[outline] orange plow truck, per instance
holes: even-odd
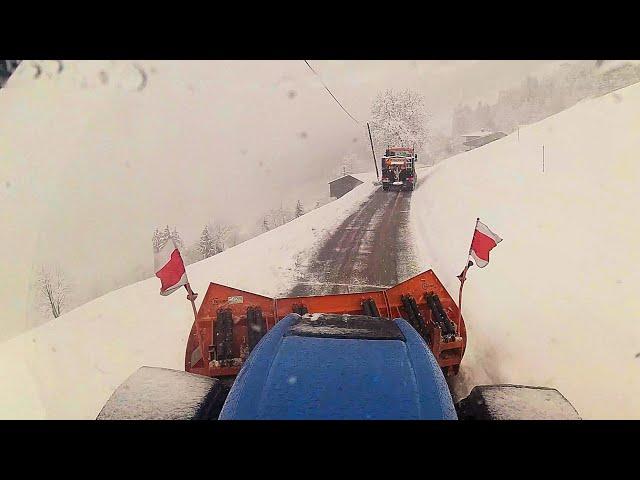
[[[467,336],[464,320],[456,304],[431,269],[390,288],[358,293],[287,298],[272,298],[214,283],[209,286],[187,340],[184,372],[144,366],[134,373],[112,394],[97,419],[439,419],[572,419],[580,417],[572,406],[556,389],[515,385],[481,385],[473,388],[468,396],[455,404],[448,386],[458,374],[465,351]]]

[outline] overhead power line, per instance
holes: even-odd
[[[361,123],[349,113],[346,109],[339,101],[330,90],[323,81],[319,74],[314,70],[308,62],[309,61],[305,60],[304,61],[309,68],[320,81],[324,87],[331,96],[340,107],[356,124],[361,125]]]

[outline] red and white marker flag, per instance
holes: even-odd
[[[470,251],[470,255],[475,261],[476,265],[480,268],[485,267],[489,262],[489,251],[503,240],[478,219],[476,225]]]
[[[489,252],[503,239],[493,232],[477,218],[476,225],[469,252],[469,256],[475,260],[475,264],[480,268],[485,267],[489,262]],[[460,286],[458,304],[458,318],[457,327],[459,332],[461,325],[462,292],[468,270],[474,263],[467,257],[467,264],[460,275],[456,276],[460,281]]]
[[[161,279],[161,287],[160,294],[164,296],[171,294],[182,286],[188,285],[188,280],[184,264],[179,251],[172,238],[168,238],[166,243],[157,251],[155,251],[155,260],[154,258],[156,276]]]

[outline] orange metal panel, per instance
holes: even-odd
[[[304,305],[310,314],[317,313],[325,313],[329,314],[333,313],[355,315],[363,315],[362,303],[364,300],[371,299],[375,302],[381,316],[388,317],[388,310],[383,291],[373,291],[371,292],[317,296],[297,297],[276,299],[276,315],[279,320],[288,314],[293,312],[293,305]]]
[[[458,326],[458,318],[459,310],[453,299],[446,290],[432,270],[428,270],[405,281],[385,291],[392,317],[408,318],[401,299],[402,295],[411,295],[416,301],[419,310],[425,320],[431,341],[431,348],[438,362],[446,374],[457,374],[466,344],[466,329],[462,316]],[[456,339],[445,343],[438,326],[431,318],[431,312],[426,303],[425,294],[435,293],[439,298],[443,308],[449,318],[456,326]]]
[[[431,313],[426,303],[425,293],[437,293],[444,310],[455,325],[458,318],[458,307],[433,272],[428,270],[387,290],[380,290],[359,293],[274,299],[223,285],[211,283],[206,293],[190,333],[185,354],[185,371],[216,377],[236,375],[240,369],[240,365],[228,366],[216,366],[211,363],[209,347],[214,343],[218,310],[228,307],[231,311],[233,320],[233,342],[232,353],[234,358],[241,358],[243,345],[247,338],[247,326],[246,313],[248,307],[260,307],[268,330],[274,326],[277,321],[294,311],[294,306],[304,306],[310,314],[321,313],[363,314],[362,301],[369,299],[374,301],[382,317],[393,318],[408,318],[401,299],[401,295],[411,295],[415,300],[426,324],[430,347],[446,375],[457,374],[466,344],[466,330],[462,319],[456,327],[457,338],[447,341],[443,338],[439,327],[431,318]]]
[[[207,376],[219,376],[236,375],[241,367],[237,366],[216,367],[210,364],[209,346],[214,343],[218,310],[228,308],[232,311],[233,325],[233,343],[232,352],[234,358],[240,358],[243,345],[247,342],[247,332],[246,313],[248,307],[260,307],[268,329],[275,325],[274,308],[274,299],[223,285],[211,283],[206,293],[189,336],[185,360],[185,370],[195,373],[195,369],[205,369]],[[203,359],[191,365],[194,352],[199,347]]]

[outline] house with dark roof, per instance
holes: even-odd
[[[464,139],[465,152],[479,147],[504,137],[507,135],[502,132],[495,132],[483,129],[479,131],[462,135]]]
[[[346,174],[338,178],[329,182],[330,196],[337,199],[341,197],[350,191],[357,186],[365,182],[350,174]]]

